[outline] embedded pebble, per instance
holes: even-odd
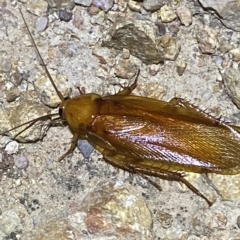
[[[19,86],[22,82],[23,78],[22,74],[16,71],[17,72],[13,72],[11,75],[10,81],[12,82],[15,87]]]
[[[196,33],[196,37],[199,44],[199,47],[202,53],[204,53],[211,54],[215,52],[218,45],[217,36],[215,31],[211,28],[207,26],[205,26],[202,28],[197,27]]]
[[[161,46],[163,46],[164,54],[164,59],[167,60],[176,60],[177,57],[179,53],[180,49],[180,47],[178,43],[176,38],[173,38],[168,35],[164,35],[163,37],[162,35],[160,42]]]
[[[37,16],[41,16],[42,14],[47,12],[48,4],[48,2],[44,0],[39,0],[37,1],[33,0],[29,0],[27,3],[27,10],[37,15]]]
[[[113,6],[113,2],[114,4],[113,0],[93,0],[93,5],[101,9],[105,12],[108,12]]]
[[[89,7],[90,6],[92,5],[93,0],[74,0],[75,3],[78,4]]]
[[[176,12],[180,20],[183,25],[188,26],[192,23],[192,15],[191,11],[188,7],[184,6],[177,8],[177,11]]]
[[[72,20],[73,14],[72,12],[65,9],[60,9],[58,15],[60,20],[67,22],[70,22],[68,21]]]
[[[158,0],[147,0],[143,1],[143,7],[148,11],[154,11],[159,10],[162,5],[163,5],[163,2]]]
[[[22,221],[18,213],[15,211],[11,209],[9,210],[7,210],[1,213],[1,229],[7,234],[11,234],[9,233],[16,232],[17,230],[21,230],[22,223],[21,225],[21,223]]]
[[[92,16],[91,20],[89,21],[93,24],[104,25],[105,19],[105,12],[103,11],[101,11],[97,14]]]
[[[140,12],[142,7],[141,5],[142,4],[133,0],[129,0],[128,3],[129,8],[133,11],[138,12]]]
[[[93,5],[92,4],[89,8],[88,6],[88,13],[91,15],[97,15],[100,11],[101,10],[97,7]]]
[[[35,26],[36,30],[40,32],[45,30],[47,27],[48,22],[48,18],[44,16],[37,18]]]
[[[230,68],[228,69],[227,69],[223,75],[224,84],[225,84],[227,91],[232,100],[237,106],[239,109],[240,107],[240,72],[238,69]]]
[[[201,94],[201,97],[202,101],[208,101],[212,96],[212,91],[210,89],[206,89],[206,91]]]
[[[11,102],[16,101],[14,100],[20,96],[20,90],[18,88],[14,87],[10,88],[10,89],[6,91],[6,100],[7,102]]]
[[[26,169],[28,166],[29,162],[27,157],[22,155],[16,155],[14,159],[14,162],[17,167],[21,169]]]
[[[162,21],[163,22],[167,23],[171,22],[176,19],[176,14],[174,12],[172,7],[171,6],[163,5],[165,6],[161,7],[159,15]]]
[[[187,62],[182,59],[178,59],[176,63],[177,67],[177,72],[179,76],[182,76],[187,66]]]
[[[116,76],[122,78],[126,79],[130,79],[135,75],[137,71],[137,67],[134,61],[131,60],[133,59],[119,59],[116,64],[115,71]]]
[[[154,76],[159,72],[160,66],[159,64],[152,64],[150,65],[149,65],[147,69],[150,75],[153,76]]]
[[[89,158],[92,153],[94,150],[93,146],[87,141],[87,140],[82,139],[78,140],[77,145],[77,147],[82,154],[84,158]]]
[[[17,141],[12,141],[8,143],[7,144],[5,148],[5,151],[9,154],[13,154],[18,152],[18,149],[19,145]]]
[[[234,48],[228,51],[230,52],[228,53],[232,54],[233,60],[238,62],[239,60],[240,62],[240,48]]]
[[[220,17],[221,22],[227,27],[236,31],[240,31],[240,24],[239,20],[240,16],[240,3],[239,1],[225,0],[218,1],[210,0],[199,0],[199,1],[206,10],[210,9],[212,14],[212,12],[216,12],[218,17]]]
[[[130,51],[131,55],[135,56],[139,59],[146,64],[155,64],[159,63],[163,61],[163,54],[160,50],[156,43],[157,39],[156,30],[156,25],[148,21],[144,20],[139,20],[132,18],[127,18],[119,17],[116,22],[110,30],[106,38],[103,42],[102,46],[116,49],[122,51],[123,48],[127,48]]]

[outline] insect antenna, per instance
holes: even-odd
[[[30,31],[25,19],[21,10],[20,8],[19,10],[24,22],[28,33],[33,45],[34,46],[38,56],[39,56],[40,60],[41,60],[41,64],[44,68],[47,75],[49,79],[57,94],[61,100],[62,102],[64,99],[64,97],[63,96],[56,86],[52,78],[50,73],[49,72],[43,59],[35,42]]]
[[[61,119],[61,118],[58,113],[54,113],[52,114],[48,114],[26,122],[10,129],[1,133],[1,135],[6,135],[6,133],[19,128],[23,126],[28,125],[22,130],[13,137],[15,138],[22,133],[28,129],[36,123],[40,121],[43,121],[50,120],[49,126],[54,122]],[[57,88],[49,72],[43,59],[35,42],[30,31],[22,12],[20,8],[19,10],[21,15],[27,30],[28,34],[35,49],[40,59],[41,63],[41,64],[44,68],[47,75],[49,79],[57,94],[61,100],[62,102],[64,99],[64,98],[60,91]],[[59,116],[57,118],[53,119],[51,118],[55,116]]]
[[[7,131],[2,132],[1,135],[5,135],[7,133],[11,131],[19,128],[26,125],[29,125],[27,126],[22,130],[13,137],[15,138],[22,133],[32,126],[39,121],[45,121],[49,119],[51,120],[50,124],[55,121],[61,119],[60,117],[54,118],[56,119],[50,119],[55,116],[59,116],[58,113],[55,113],[51,114],[45,115],[29,121],[12,128],[7,130]]]

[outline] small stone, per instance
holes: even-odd
[[[100,11],[97,15],[93,15],[90,20],[91,23],[94,24],[103,25],[105,21],[105,19],[106,13],[104,11]]]
[[[231,55],[232,53],[233,60],[237,62],[240,61],[240,48],[235,48],[233,50],[232,48],[229,52]]]
[[[164,229],[170,228],[172,226],[173,220],[173,216],[170,214],[169,213],[158,210],[156,214],[156,218],[161,224]]]
[[[151,64],[153,65],[149,65],[147,70],[148,72],[151,76],[155,76],[159,71],[160,69],[160,65],[158,64]]]
[[[211,14],[216,11],[218,19],[220,17],[221,22],[227,27],[236,31],[240,31],[240,24],[239,20],[240,16],[240,1],[223,0],[219,1],[209,0],[199,0],[203,7],[210,10],[211,8]]]
[[[11,102],[16,101],[14,100],[20,96],[20,90],[18,88],[14,87],[13,87],[11,88],[9,89],[11,90],[7,90],[6,93],[6,100],[7,102]]]
[[[132,61],[129,59],[119,59],[116,64],[115,71],[116,76],[122,78],[127,79],[131,79],[136,74],[137,70],[136,64]]]
[[[48,22],[48,18],[44,16],[42,17],[37,18],[37,20],[35,26],[36,30],[40,32],[45,30],[47,27]]]
[[[186,61],[185,61],[181,59],[180,58],[177,62],[177,72],[179,76],[182,76],[187,66],[187,65]]]
[[[94,147],[86,140],[84,140],[80,139],[79,141],[78,139],[77,146],[77,147],[81,153],[82,153],[83,157],[88,159],[93,151],[94,151]]]
[[[12,141],[10,142],[6,145],[5,150],[8,154],[13,154],[18,152],[18,149],[19,145],[17,141]]]
[[[212,92],[209,88],[205,90],[201,95],[201,100],[204,101],[208,101],[212,96]]]
[[[3,56],[1,57],[0,66],[0,72],[9,73],[11,71],[12,67],[12,63],[10,59],[11,58],[6,58]]]
[[[130,51],[128,49],[124,48],[123,47],[123,52],[122,57],[125,59],[129,59],[130,57]]]
[[[143,3],[143,7],[148,11],[155,11],[159,10],[162,5],[163,5],[162,1],[156,0],[145,0]]]
[[[161,46],[163,46],[164,52],[164,59],[169,60],[176,60],[177,57],[179,53],[180,49],[180,47],[176,39],[171,37],[168,35],[164,35],[163,37],[162,35],[160,42]]]
[[[21,83],[23,79],[22,73],[21,75],[19,72],[14,72],[11,76],[10,80],[13,84],[15,87],[19,86]]]
[[[133,11],[137,12],[141,12],[142,5],[140,5],[142,4],[133,0],[129,0],[128,3],[129,8]]]
[[[165,24],[164,24],[160,22],[156,22],[155,24],[158,28],[159,34],[161,36],[166,34],[166,28]]]
[[[199,46],[200,49],[202,53],[204,53],[211,54],[215,52],[218,45],[217,37],[215,31],[207,26],[202,27],[204,28],[197,28],[196,32],[196,36]]]
[[[93,5],[101,9],[105,12],[108,12],[113,6],[113,2],[114,4],[113,0],[93,0]]]
[[[74,0],[75,3],[78,4],[88,7],[92,5],[93,0]]]
[[[163,61],[163,55],[160,49],[157,45],[156,26],[152,22],[144,20],[139,20],[132,18],[128,18],[118,17],[113,27],[110,29],[105,41],[103,41],[102,46],[116,49],[122,51],[123,48],[127,48],[132,55],[140,59],[143,63],[148,64],[155,64],[159,63]]]
[[[28,157],[26,157],[22,155],[16,155],[14,159],[15,166],[16,166],[21,169],[26,169],[28,166],[29,162],[27,158]]]
[[[1,214],[1,229],[7,234],[12,234],[10,233],[14,232],[18,230],[21,230],[22,222],[22,221],[18,213],[15,211],[11,209],[9,210],[7,210],[2,213]]]
[[[42,14],[47,12],[48,6],[48,5],[47,1],[43,0],[37,0],[39,1],[31,0],[27,2],[27,10],[37,15],[37,16],[41,16]]]
[[[174,23],[172,23],[172,24],[168,26],[168,30],[175,35],[177,35],[178,31],[179,33],[180,28],[178,24]]]
[[[88,13],[91,15],[97,15],[100,11],[101,10],[97,7],[93,5],[91,5],[88,9]]]
[[[72,20],[73,14],[71,11],[67,11],[66,9],[60,9],[58,15],[59,15],[59,19],[63,21],[68,22],[71,20]]]
[[[176,19],[176,14],[174,12],[172,7],[171,6],[163,5],[165,6],[161,7],[160,12],[160,14],[159,14],[162,21],[162,22],[166,22],[167,23],[171,22]]]
[[[184,6],[180,7],[179,7],[176,12],[180,20],[183,25],[188,26],[192,23],[192,15],[191,11],[188,7]]]
[[[240,107],[240,72],[239,70],[232,68],[228,69],[227,69],[223,75],[224,84],[225,84],[227,91],[232,100],[237,106],[239,109]]]

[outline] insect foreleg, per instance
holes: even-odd
[[[59,158],[58,161],[62,161],[66,156],[73,152],[77,144],[77,142],[79,138],[78,134],[76,133],[74,133],[73,136],[72,142],[70,147],[68,151]]]

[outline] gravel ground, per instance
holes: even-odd
[[[143,10],[141,2],[132,2],[117,1],[107,9],[110,2],[94,2],[95,6],[83,1],[81,5],[66,1],[20,1],[1,1],[0,32],[1,45],[0,88],[0,131],[5,131],[11,127],[51,112],[56,113],[59,100],[51,86],[27,33],[19,8],[21,9],[35,41],[45,62],[59,89],[64,94],[79,95],[77,87],[88,93],[94,92],[102,95],[113,94],[119,90],[120,86],[129,84],[136,71],[136,65],[140,70],[140,77],[134,94],[168,101],[175,97],[183,98],[203,110],[216,117],[239,125],[239,110],[233,102],[227,90],[227,83],[223,81],[222,73],[231,67],[238,70],[238,53],[228,53],[233,49],[238,49],[240,33],[232,29],[226,28],[211,11],[204,10],[197,1],[168,1],[164,6],[171,6],[174,15],[181,6],[189,9],[191,15],[183,14],[187,19],[182,19],[180,13],[176,16],[155,24],[160,14],[162,21],[169,11],[162,13],[158,10]],[[0,239],[155,239],[174,240],[240,239],[239,221],[240,211],[240,200],[239,175],[228,176],[213,174],[208,175],[211,181],[203,175],[188,172],[186,178],[214,203],[211,207],[201,198],[179,183],[158,179],[154,179],[163,189],[159,191],[139,176],[129,174],[106,163],[99,152],[90,148],[90,156],[84,144],[83,150],[85,158],[77,148],[72,155],[58,163],[58,159],[69,148],[72,136],[68,128],[60,123],[48,128],[48,122],[40,122],[35,127],[28,130],[16,139],[12,135],[0,137],[0,175]],[[157,26],[159,37],[171,35],[169,48],[165,47],[164,64],[145,61],[126,47],[121,50],[102,47],[104,41],[113,30],[117,16],[133,17],[140,5],[140,10],[138,14],[147,18],[150,23]],[[230,49],[224,50],[228,42]]]

